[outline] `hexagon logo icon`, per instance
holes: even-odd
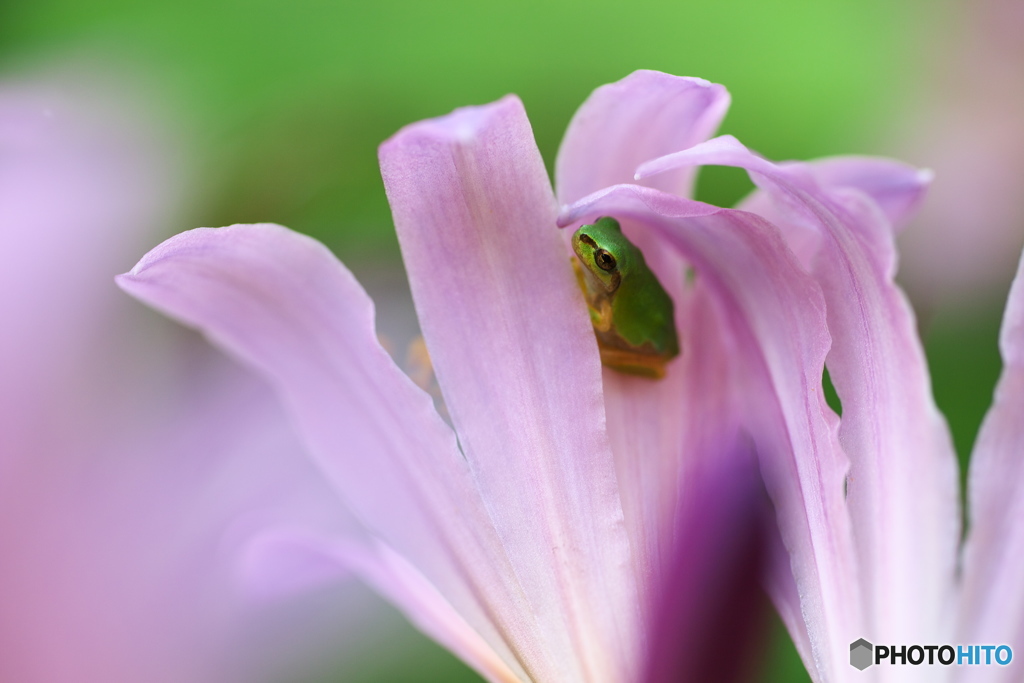
[[[850,664],[857,669],[862,671],[873,664],[873,644],[862,638],[850,644]]]

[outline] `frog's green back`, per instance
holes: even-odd
[[[602,217],[593,224],[581,226],[574,236],[574,248],[580,266],[587,269],[587,275],[578,270],[581,286],[585,292],[604,364],[619,371],[654,377],[663,377],[665,364],[679,354],[679,343],[675,326],[673,302],[647,264],[641,251],[624,235],[618,222],[612,217]]]
[[[650,343],[658,354],[671,358],[679,355],[679,345],[674,316],[674,303],[650,269],[643,262],[643,255],[638,253],[642,267],[635,269],[628,277],[624,277],[612,305],[614,325],[620,336],[636,348]]]

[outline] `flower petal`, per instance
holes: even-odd
[[[91,430],[76,429],[82,414],[73,412],[60,415],[69,443],[40,449],[24,443],[19,466],[0,479],[0,680],[75,683],[86,681],[126,681],[207,683],[244,680],[244,671],[274,669],[295,653],[294,642],[280,637],[279,624],[238,601],[230,560],[237,548],[230,533],[242,518],[254,529],[270,519],[309,522],[330,514],[338,502],[310,465],[297,456],[302,450],[270,388],[203,343],[189,348],[191,366],[175,366],[182,376],[169,378],[160,363],[117,365],[105,375],[113,385],[131,370],[131,401],[116,400],[108,386],[94,386],[87,412]],[[119,326],[120,334],[140,342],[143,324]],[[145,323],[153,317],[110,287],[110,295],[132,305]],[[311,624],[304,618],[291,621],[292,631],[304,634]]]
[[[131,272],[117,281],[129,293],[176,318],[202,329],[212,340],[268,377],[282,394],[315,459],[358,519],[371,531],[412,562],[504,660],[507,666],[523,675],[516,657],[529,658],[530,652],[511,653],[506,642],[522,645],[530,632],[511,572],[452,433],[435,412],[430,398],[396,367],[374,336],[372,303],[348,271],[320,243],[276,225],[193,230],[176,236],[147,254]]]
[[[822,680],[839,680],[848,665],[846,647],[860,629],[859,598],[852,535],[843,498],[843,480],[848,464],[836,438],[834,420],[820,392],[820,378],[829,342],[821,293],[816,284],[800,270],[775,227],[753,214],[714,207],[638,186],[622,185],[597,193],[571,207],[558,221],[564,225],[601,214],[645,224],[685,257],[714,300],[719,320],[719,352],[725,356],[730,370],[726,392],[738,402],[725,412],[716,401],[711,412],[701,412],[686,419],[705,421],[705,428],[726,435],[738,427],[750,431],[757,448],[767,489],[775,505],[783,540],[790,552],[793,572],[802,603],[789,608],[808,620],[813,658],[807,665]],[[789,593],[772,597],[785,601]]]
[[[854,189],[863,192],[878,205],[894,228],[899,232],[920,208],[934,175],[931,171],[922,169],[894,160],[875,157],[843,156],[816,160],[802,165],[823,189]]]
[[[266,532],[252,541],[246,559],[248,580],[262,583],[294,580],[298,572],[306,581],[323,581],[351,571],[357,574],[382,595],[391,601],[421,630],[458,656],[489,680],[498,683],[515,683],[521,679],[418,570],[386,544],[372,538],[350,535],[340,538],[328,538],[297,529],[278,528]],[[287,565],[281,576],[282,564]]]
[[[696,416],[715,412],[714,405],[728,411],[731,405],[726,391],[728,372],[714,332],[719,324],[707,292],[700,285],[687,289],[682,286],[682,272],[680,268],[677,286],[670,289],[676,304],[676,326],[682,333],[683,354],[668,365],[666,377],[657,381],[628,375],[609,369],[604,370],[605,401],[609,435],[615,457],[620,494],[627,527],[634,547],[635,561],[645,594],[664,580],[661,574],[674,555],[675,513],[679,503],[680,483],[688,470],[706,450],[707,439],[717,440],[719,425],[706,423]],[[624,228],[640,242],[656,243],[650,234],[643,235],[643,228],[625,223]],[[700,334],[688,334],[688,330],[700,330]]]
[[[645,161],[686,148],[705,140],[718,128],[729,107],[730,97],[725,87],[697,78],[678,77],[655,71],[639,70],[619,81],[597,88],[577,111],[562,141],[556,162],[556,186],[560,204],[570,204],[593,192],[612,185],[631,182],[636,167]],[[690,168],[652,180],[650,186],[685,196],[690,194],[695,174]]]
[[[701,455],[699,471],[691,472],[678,513],[675,555],[654,598],[654,619],[643,681],[647,683],[724,682],[749,679],[753,657],[743,656],[756,650],[758,637],[764,630],[767,605],[760,587],[770,521],[770,510],[757,474],[756,455],[748,443],[719,443]]]
[[[538,623],[538,640],[563,670],[554,680],[624,680],[634,668],[639,601],[605,425],[599,356],[586,308],[555,221],[557,207],[521,101],[511,96],[491,105],[459,110],[448,116],[406,127],[379,149],[382,171],[424,336],[462,447]]]
[[[0,82],[0,321],[0,414],[0,466],[37,444],[44,450],[62,449],[59,437],[67,431],[67,415],[73,414],[89,425],[88,410],[103,411],[103,403],[91,396],[95,382],[110,382],[108,363],[121,359],[125,350],[109,332],[122,324],[124,297],[111,296],[109,278],[124,268],[150,233],[160,228],[160,218],[172,212],[177,178],[170,167],[171,154],[158,142],[160,135],[132,112],[137,103],[99,80],[78,73],[75,82],[59,78],[40,82]],[[88,426],[76,435],[76,448]]]
[[[1000,340],[1004,369],[996,391],[995,401],[984,422],[971,460],[969,484],[969,534],[965,545],[959,642],[1009,644],[1017,654],[1024,651],[1024,631],[1021,627],[1021,615],[1024,611],[1024,582],[1021,568],[1024,563],[1024,529],[1020,522],[1024,515],[1024,425],[1021,418],[1024,413],[1024,261],[1022,261],[1009,297]],[[1006,666],[1006,680],[1019,676]]]
[[[946,425],[932,398],[927,366],[909,305],[894,282],[895,254],[892,230],[885,213],[862,192],[818,186],[814,171],[801,163],[781,167],[755,155],[729,135],[652,162],[637,170],[641,176],[698,163],[744,167],[755,181],[777,204],[773,217],[786,232],[816,230],[821,245],[810,266],[825,295],[833,344],[826,364],[843,405],[840,439],[851,461],[848,497],[867,595],[870,631],[863,636],[887,642],[946,642],[950,634],[954,578],[959,532],[958,483],[955,454]]]
[[[892,228],[899,233],[920,206],[932,179],[933,173],[893,160],[870,157],[843,156],[807,162],[790,162],[777,165],[795,175],[805,177],[807,182],[832,191],[847,192],[856,191],[865,194],[882,212]],[[821,235],[815,221],[802,218],[799,211],[794,212],[771,193],[759,189],[746,198],[737,208],[759,214],[778,225],[785,225],[787,241],[807,270],[813,270],[813,262],[821,242]]]

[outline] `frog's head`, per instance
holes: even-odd
[[[623,235],[620,224],[612,217],[601,217],[595,223],[581,226],[572,236],[572,247],[592,284],[598,285],[609,294],[614,293],[621,283],[622,278],[628,276],[638,258],[643,259],[636,247]]]

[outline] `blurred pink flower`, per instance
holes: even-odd
[[[90,77],[0,84],[0,413],[0,680],[24,683],[207,681],[260,680],[278,664],[266,651],[245,651],[268,634],[247,625],[248,611],[234,589],[236,549],[265,523],[294,518],[312,521],[328,493],[291,453],[301,451],[272,395],[258,380],[227,362],[194,337],[174,333],[121,295],[111,278],[174,210],[177,178],[168,150],[109,89]]]
[[[935,309],[976,306],[980,302],[998,300],[1008,290],[1024,240],[1024,206],[1017,193],[1024,170],[1024,70],[1024,4],[1017,0],[970,0],[946,4],[926,21],[926,40],[916,83],[895,121],[891,146],[904,150],[905,156],[936,171],[936,182],[920,215],[900,237],[901,253],[900,277],[915,303],[926,314]]]
[[[955,464],[945,427],[930,398],[927,373],[909,309],[893,284],[892,226],[904,222],[922,197],[928,176],[894,161],[854,158],[777,166],[750,154],[729,136],[705,142],[725,113],[729,97],[721,85],[639,71],[592,94],[571,123],[556,162],[556,201],[521,103],[514,97],[408,126],[380,148],[381,166],[420,320],[453,428],[441,421],[430,398],[396,367],[374,337],[372,304],[350,274],[322,245],[277,226],[242,226],[186,232],[156,248],[119,282],[127,291],[204,333],[271,379],[286,400],[318,463],[364,526],[363,534],[331,539],[290,532],[266,538],[262,551],[292,549],[349,566],[401,607],[416,624],[493,681],[622,681],[705,680],[708,672],[694,656],[669,669],[666,643],[697,643],[706,609],[694,608],[707,566],[728,568],[742,534],[724,520],[749,518],[758,497],[721,509],[688,506],[715,477],[705,469],[728,453],[755,451],[781,534],[770,547],[769,590],[809,667],[819,681],[845,678],[849,642],[878,628],[879,639],[927,626],[920,638],[940,633],[950,601],[958,533]],[[603,214],[617,217],[674,298],[684,351],[658,383],[602,370],[591,326],[556,224],[572,225]],[[696,164],[746,165],[768,190],[749,199],[744,212],[687,200]],[[825,357],[845,405],[842,424],[821,395]],[[720,534],[688,533],[703,514]],[[742,580],[707,591],[720,599]],[[676,620],[664,620],[666,604],[680,605]]]

